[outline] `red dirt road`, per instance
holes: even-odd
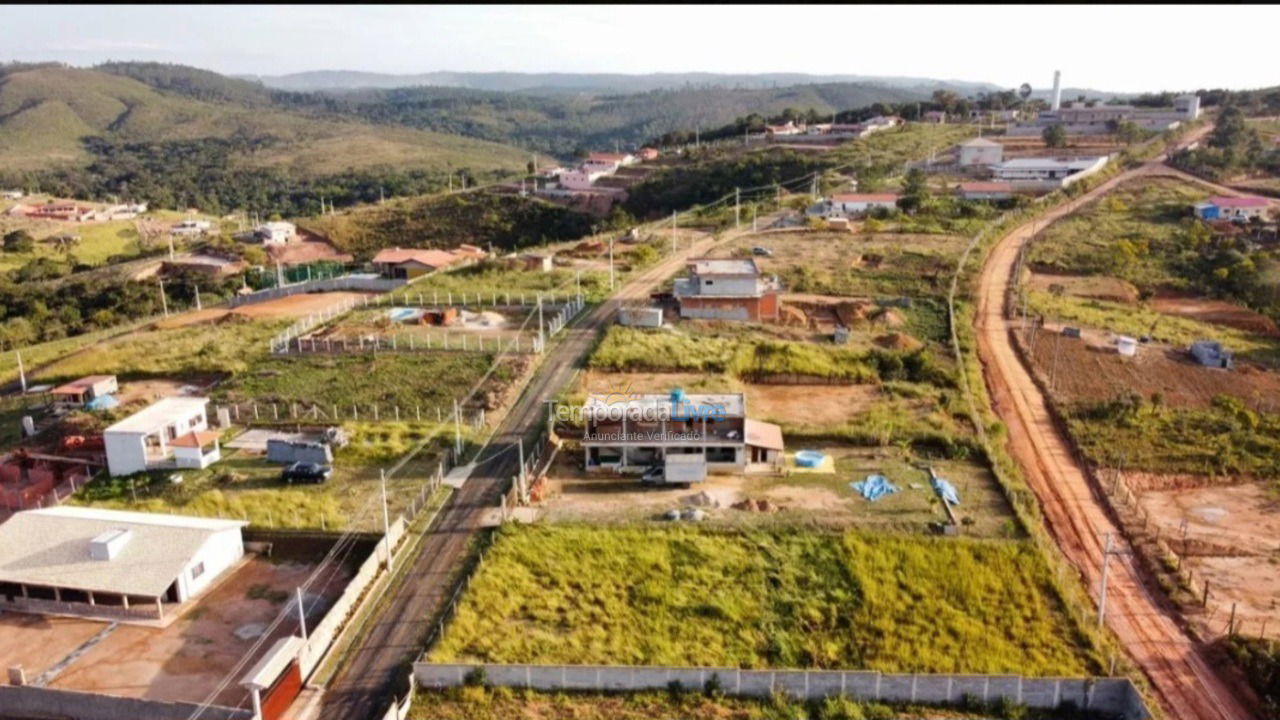
[[[1067,438],[1058,430],[1044,396],[1014,350],[1011,334],[1013,324],[1006,317],[1005,301],[1018,251],[1033,234],[1030,223],[1003,237],[988,257],[980,279],[977,316],[978,350],[995,411],[1009,429],[1009,449],[1022,468],[1041,505],[1049,530],[1070,562],[1080,571],[1095,598],[1100,586],[1105,537],[1109,532],[1115,539],[1114,549],[1129,553],[1129,546],[1086,473],[1076,461]],[[1111,557],[1106,620],[1132,658],[1150,680],[1167,717],[1182,720],[1246,720],[1252,716],[1235,689],[1218,676],[1200,647],[1182,630],[1165,602],[1148,592],[1131,553]],[[1036,223],[1039,228],[1113,189],[1119,183],[1142,174],[1165,173],[1168,169],[1156,161],[1118,176],[1093,191],[1058,207]]]

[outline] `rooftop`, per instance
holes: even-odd
[[[665,413],[674,416],[685,415],[700,416],[699,408],[723,408],[723,417],[743,417],[745,413],[745,399],[743,394],[682,394],[682,403],[679,407],[675,404],[674,393],[641,394],[637,393],[599,393],[589,395],[584,405],[584,414],[592,416],[612,408],[619,408],[626,412],[642,413],[647,410],[656,413]]]
[[[834,194],[831,198],[832,202],[847,203],[869,203],[876,202],[880,203],[891,202],[896,202],[900,196],[894,193],[846,193],[842,194]]]
[[[100,592],[158,597],[163,595],[209,537],[216,533],[245,526],[246,522],[91,508],[62,506],[16,513],[0,527],[0,581]],[[118,530],[131,530],[131,537],[110,560],[93,560],[89,553],[93,539]]]
[[[449,251],[434,249],[410,249],[392,248],[381,250],[373,259],[373,263],[386,264],[399,264],[407,262],[415,262],[433,267],[445,267],[456,263],[461,259],[458,255]]]
[[[965,182],[959,184],[959,189],[963,192],[1013,192],[1013,187],[1011,183],[1003,182]]]
[[[961,144],[961,147],[1002,147],[1000,144],[984,138],[974,138]]]
[[[996,167],[1000,169],[1021,169],[1025,170],[1046,169],[1070,169],[1079,170],[1087,168],[1106,158],[1100,156],[1093,157],[1055,158],[1030,157],[1022,158],[1014,158],[1003,162]]]
[[[185,447],[196,448],[208,445],[216,441],[221,437],[221,433],[214,431],[207,431],[195,432],[193,431],[178,437],[168,444],[172,447]]]
[[[161,429],[176,419],[187,417],[194,413],[203,411],[210,399],[203,397],[175,397],[163,398],[144,409],[108,427],[104,432],[109,433],[149,434]]]
[[[50,391],[53,394],[68,394],[77,395],[91,389],[96,385],[100,383],[110,381],[115,379],[115,375],[93,375],[80,378],[57,387]]]
[[[699,275],[732,275],[757,276],[761,273],[754,260],[749,258],[741,259],[700,258],[691,260],[689,266],[693,273]]]
[[[757,447],[775,450],[783,450],[784,446],[781,429],[778,425],[757,420],[747,419],[744,426],[746,444]]]
[[[1226,196],[1216,196],[1209,198],[1207,202],[1218,207],[1265,207],[1270,204],[1267,199],[1255,196],[1232,197]]]

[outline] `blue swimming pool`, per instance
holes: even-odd
[[[810,450],[800,450],[795,453],[795,464],[800,467],[813,468],[819,467],[826,460],[826,454],[818,451]]]
[[[416,319],[422,315],[422,310],[417,308],[401,307],[396,307],[388,310],[389,319],[395,322],[403,322]]]

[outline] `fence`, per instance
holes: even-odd
[[[469,674],[482,667],[485,679],[490,685],[552,692],[565,691],[611,692],[668,689],[674,682],[687,689],[700,690],[715,678],[724,692],[729,695],[767,698],[780,691],[797,699],[812,700],[840,694],[862,701],[932,704],[957,704],[973,697],[988,703],[1003,698],[1034,708],[1051,709],[1070,707],[1135,720],[1151,717],[1134,685],[1126,678],[1029,678],[1013,675],[965,675],[891,674],[869,671],[811,670],[749,670],[726,668],[554,665],[441,664],[418,662],[412,668],[419,687],[441,689],[465,685]]]
[[[226,409],[234,424],[253,424],[266,425],[282,423],[334,424],[346,421],[361,422],[429,422],[444,423],[453,421],[453,408],[431,407],[370,404],[366,406],[307,403],[303,402],[280,403],[252,400],[216,406],[218,411]],[[461,422],[473,428],[480,428],[484,424],[486,415],[483,407],[458,409]]]
[[[415,333],[395,334],[384,337],[359,337],[353,340],[324,338],[294,338],[277,350],[281,353],[339,354],[373,352],[504,352],[522,354],[536,354],[540,345],[536,336],[523,340],[519,335],[505,339],[461,332],[451,334],[446,331],[441,333],[420,335]]]
[[[304,293],[348,291],[388,292],[404,286],[407,280],[358,275],[349,275],[343,277],[299,282],[236,296],[229,301],[230,307],[237,307]]]

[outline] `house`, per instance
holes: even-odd
[[[104,440],[110,476],[124,476],[148,470],[181,467],[204,467],[220,458],[216,439],[210,441],[205,435],[183,440],[182,466],[175,457],[173,442],[192,433],[199,434],[208,430],[207,407],[209,400],[203,397],[166,397],[107,428],[104,432]],[[199,452],[192,451],[190,444],[194,441]]]
[[[651,147],[646,147],[640,149],[636,154],[636,156],[640,161],[645,162],[656,160],[659,156],[660,152],[656,149]]]
[[[701,459],[707,470],[731,471],[774,470],[781,466],[784,447],[780,426],[749,419],[746,412],[746,400],[743,394],[687,394],[676,388],[667,394],[590,394],[583,408],[585,430],[583,440],[587,470],[612,470],[616,472],[642,472],[650,467],[666,465],[671,458],[693,455]]]
[[[612,171],[606,172],[602,170],[588,170],[584,163],[583,169],[567,171],[560,174],[558,180],[560,187],[571,190],[589,190],[599,178],[611,173]]]
[[[802,125],[798,125],[792,121],[788,121],[781,125],[766,125],[766,134],[772,137],[797,135],[805,133],[805,127]]]
[[[244,548],[241,530],[248,522],[84,507],[61,506],[18,512],[0,527],[0,608],[30,613],[72,614],[144,619],[163,619],[167,605],[178,605],[199,596],[242,559]]]
[[[133,219],[147,211],[148,207],[146,203],[137,203],[133,204],[115,205],[106,208],[97,213],[97,218],[107,220],[116,220]]]
[[[50,392],[55,407],[65,409],[78,409],[87,407],[94,401],[100,398],[107,397],[119,391],[116,375],[93,375],[80,378],[54,388]]]
[[[540,254],[536,253],[528,253],[520,257],[520,262],[521,266],[525,271],[546,272],[551,272],[554,268],[554,258],[553,254],[547,253]]]
[[[958,164],[963,168],[982,167],[996,165],[1003,161],[1003,146],[999,143],[983,138],[974,138],[959,145],[958,152]]]
[[[922,122],[934,124],[945,124],[947,121],[947,113],[943,111],[926,111],[922,117]]]
[[[450,251],[434,249],[412,249],[390,248],[379,251],[372,260],[375,269],[385,277],[399,279],[413,279],[462,262],[466,259]]]
[[[673,294],[678,304],[680,317],[727,320],[776,320],[779,315],[779,297],[780,285],[775,277],[764,277],[753,258],[743,259],[693,259],[689,263],[690,276],[675,280]]]
[[[6,199],[15,200],[23,198],[25,193],[21,190],[4,190],[0,192],[0,199]]]
[[[617,322],[621,325],[631,327],[661,327],[663,323],[663,309],[659,307],[623,307],[618,310]]]
[[[253,230],[254,237],[265,245],[279,245],[286,244],[294,239],[297,234],[297,228],[293,223],[278,221],[263,223]]]
[[[611,174],[617,171],[620,167],[631,165],[638,161],[636,157],[627,153],[617,153],[591,152],[580,168],[587,173],[596,172],[607,174]]]
[[[977,201],[1001,201],[1011,199],[1014,194],[1013,184],[1006,182],[963,182],[957,188],[957,194],[962,200]]]
[[[827,199],[821,213],[826,217],[853,218],[861,217],[874,210],[892,210],[896,208],[899,195],[892,193],[849,193],[845,194],[836,194]]]
[[[171,234],[178,236],[197,236],[202,235],[208,232],[212,229],[212,222],[203,220],[186,219],[173,225],[170,230]]]
[[[1043,158],[1031,157],[1010,159],[992,167],[992,173],[997,180],[1011,182],[1016,190],[1051,190],[1067,186],[1101,170],[1110,159],[1106,156],[1091,157],[1059,158]]]
[[[67,202],[51,202],[43,205],[29,206],[22,211],[25,216],[32,219],[57,220],[79,222],[87,221],[93,217],[94,213],[92,208]]]
[[[1189,349],[1190,354],[1203,366],[1216,368],[1229,369],[1233,367],[1234,361],[1233,353],[1225,348],[1219,343],[1215,341],[1201,340],[1192,343]]]
[[[1205,202],[1193,206],[1196,217],[1205,220],[1219,220],[1245,221],[1253,218],[1266,219],[1267,212],[1270,205],[1267,199],[1255,196],[1232,197],[1224,196],[1209,197]]]
[[[851,231],[853,228],[848,218],[842,217],[830,217],[826,219],[826,229],[834,231]]]

